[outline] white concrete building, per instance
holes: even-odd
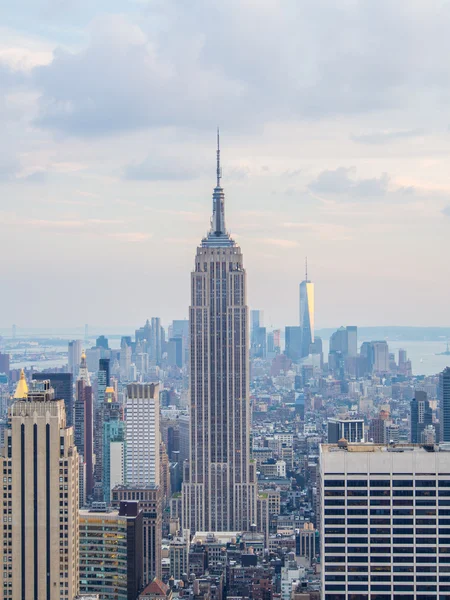
[[[145,384],[133,383],[127,385],[126,413],[125,417],[126,423],[126,467],[125,480],[127,486],[135,486],[148,487],[159,485],[160,479],[160,452],[159,399],[159,384]]]
[[[342,444],[320,446],[320,526],[322,562],[322,599],[327,600],[373,599],[418,600],[450,598],[450,453],[437,446],[404,445],[388,446],[369,444]]]

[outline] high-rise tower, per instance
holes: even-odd
[[[9,424],[0,458],[0,468],[4,476],[4,491],[0,498],[0,507],[3,517],[3,526],[0,531],[0,568],[3,572],[0,585],[0,598],[16,600],[42,599],[49,600],[71,600],[77,595],[79,587],[78,522],[78,453],[74,444],[73,427],[67,427],[64,401],[55,398],[49,381],[32,381],[28,390],[25,381],[22,377],[15,392],[15,400],[9,410]]]
[[[217,182],[213,194],[213,213],[210,230],[197,249],[194,270],[191,275],[190,338],[190,446],[189,465],[186,469],[183,487],[183,527],[195,531],[240,531],[248,529],[256,520],[256,468],[250,461],[250,433],[248,308],[246,304],[246,277],[241,250],[225,229],[224,191],[221,185],[220,152],[218,135],[217,160]]]
[[[304,357],[308,356],[310,352],[310,347],[314,340],[314,284],[308,279],[307,262],[305,264],[305,280],[300,283],[300,322],[302,341],[301,356]]]
[[[440,440],[443,442],[450,442],[450,367],[446,367],[439,375],[438,397],[439,401],[439,411],[440,433]]]

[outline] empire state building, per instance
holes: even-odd
[[[256,504],[257,490],[255,465],[250,461],[250,430],[248,308],[246,304],[246,274],[241,250],[227,232],[225,226],[225,197],[221,182],[219,135],[217,138],[217,183],[213,193],[213,212],[210,231],[197,249],[194,269],[191,275],[190,338],[190,445],[189,464],[185,465],[183,489],[183,527],[194,531],[247,531],[256,520]]]

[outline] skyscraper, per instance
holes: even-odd
[[[446,367],[439,375],[439,384],[438,389],[439,409],[440,435],[440,440],[446,442],[450,442],[450,367]]]
[[[135,383],[127,385],[126,416],[126,436],[127,444],[125,477],[127,486],[135,486],[148,487],[160,484],[160,451],[159,402],[159,384],[139,384]]]
[[[4,373],[5,375],[9,377],[10,363],[10,356],[9,354],[0,352],[0,373]]]
[[[114,486],[124,484],[125,460],[125,424],[123,418],[123,411],[121,406],[116,400],[114,390],[111,386],[106,389],[106,396],[103,408],[103,432],[102,473],[103,495],[103,501],[109,504],[111,499],[111,491]]]
[[[314,284],[308,279],[307,266],[306,262],[305,276],[305,280],[300,283],[300,324],[302,335],[301,357],[305,357],[309,355],[311,345],[314,341]]]
[[[450,590],[447,571],[449,558],[446,542],[450,535],[450,520],[448,515],[450,458],[450,452],[428,447],[406,445],[394,447],[372,444],[348,444],[342,441],[339,445],[320,445],[319,503],[322,588],[322,598],[337,600],[445,599],[449,597]]]
[[[94,451],[96,459],[95,464],[95,482],[97,485],[98,492],[100,492],[100,486],[103,486],[103,414],[106,390],[110,384],[110,359],[100,359],[97,383],[97,400],[95,404],[94,415]]]
[[[94,445],[93,438],[94,434],[93,419],[93,393],[88,372],[82,358],[82,366],[79,370],[79,376],[76,385],[76,396],[74,414],[74,423],[75,427],[74,438],[79,453],[83,458],[83,462],[85,466],[85,494],[88,499],[93,494],[94,480]]]
[[[302,356],[302,328],[298,326],[287,326],[285,329],[285,355],[293,361],[298,361]]]
[[[75,380],[78,376],[78,373],[80,357],[82,352],[82,344],[81,340],[71,340],[68,345],[68,370],[73,376]]]
[[[28,391],[22,378],[18,385],[14,402],[9,412],[9,426],[3,454],[0,458],[0,469],[4,476],[4,491],[0,497],[0,509],[3,516],[3,525],[0,531],[0,563],[2,572],[0,598],[16,600],[40,599],[53,600],[72,599],[78,592],[79,579],[78,532],[78,456],[73,437],[73,428],[66,425],[64,400],[56,400],[49,381],[32,381]]]
[[[347,353],[348,357],[357,357],[357,326],[346,326],[347,334]]]
[[[162,335],[160,317],[152,317],[151,322],[151,335],[150,354],[153,361],[158,365],[159,365],[161,361],[162,349]]]
[[[126,338],[122,337],[120,353],[120,375],[121,379],[128,380],[129,376],[131,361],[132,352],[131,345],[131,341],[128,345]]]
[[[135,600],[143,585],[142,576],[143,558],[142,554],[143,546],[143,513],[137,501],[128,501],[119,503],[119,510],[105,509],[104,505],[94,506],[87,510],[80,511],[80,592],[85,595],[81,598],[92,598],[91,594],[98,594],[98,598],[110,598],[116,600]]]
[[[375,373],[389,373],[389,350],[388,345],[386,341],[375,341],[372,342],[374,361],[373,369]]]
[[[189,313],[191,346],[190,353],[190,453],[189,466],[185,473],[183,488],[183,527],[192,531],[240,531],[248,529],[256,519],[256,474],[254,465],[250,461],[250,434],[248,309],[246,303],[246,274],[241,250],[227,232],[225,226],[224,191],[221,185],[220,151],[218,142],[217,155],[217,183],[213,193],[213,212],[210,231],[197,249],[194,270],[191,275],[191,304]]]
[[[411,412],[411,434],[410,439],[412,443],[422,443],[422,433],[427,426],[432,424],[432,410],[428,401],[426,392],[415,390],[415,398],[410,402]]]
[[[66,412],[66,418],[67,426],[73,426],[73,412],[74,408],[73,395],[73,377],[71,373],[48,373],[42,372],[40,373],[33,373],[32,379],[41,381],[46,380],[50,380],[50,384],[54,391],[55,398],[64,400]]]

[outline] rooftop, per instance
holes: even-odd
[[[427,453],[432,452],[450,452],[450,443],[433,444],[431,445],[406,443],[388,444],[360,443],[359,442],[351,443],[346,442],[345,444],[321,444],[321,449],[323,453],[342,452],[364,453],[401,452]]]
[[[154,578],[152,582],[148,584],[145,588],[141,593],[141,595],[149,594],[161,596],[166,597],[168,589],[169,589],[167,585],[163,583],[160,579]]]

